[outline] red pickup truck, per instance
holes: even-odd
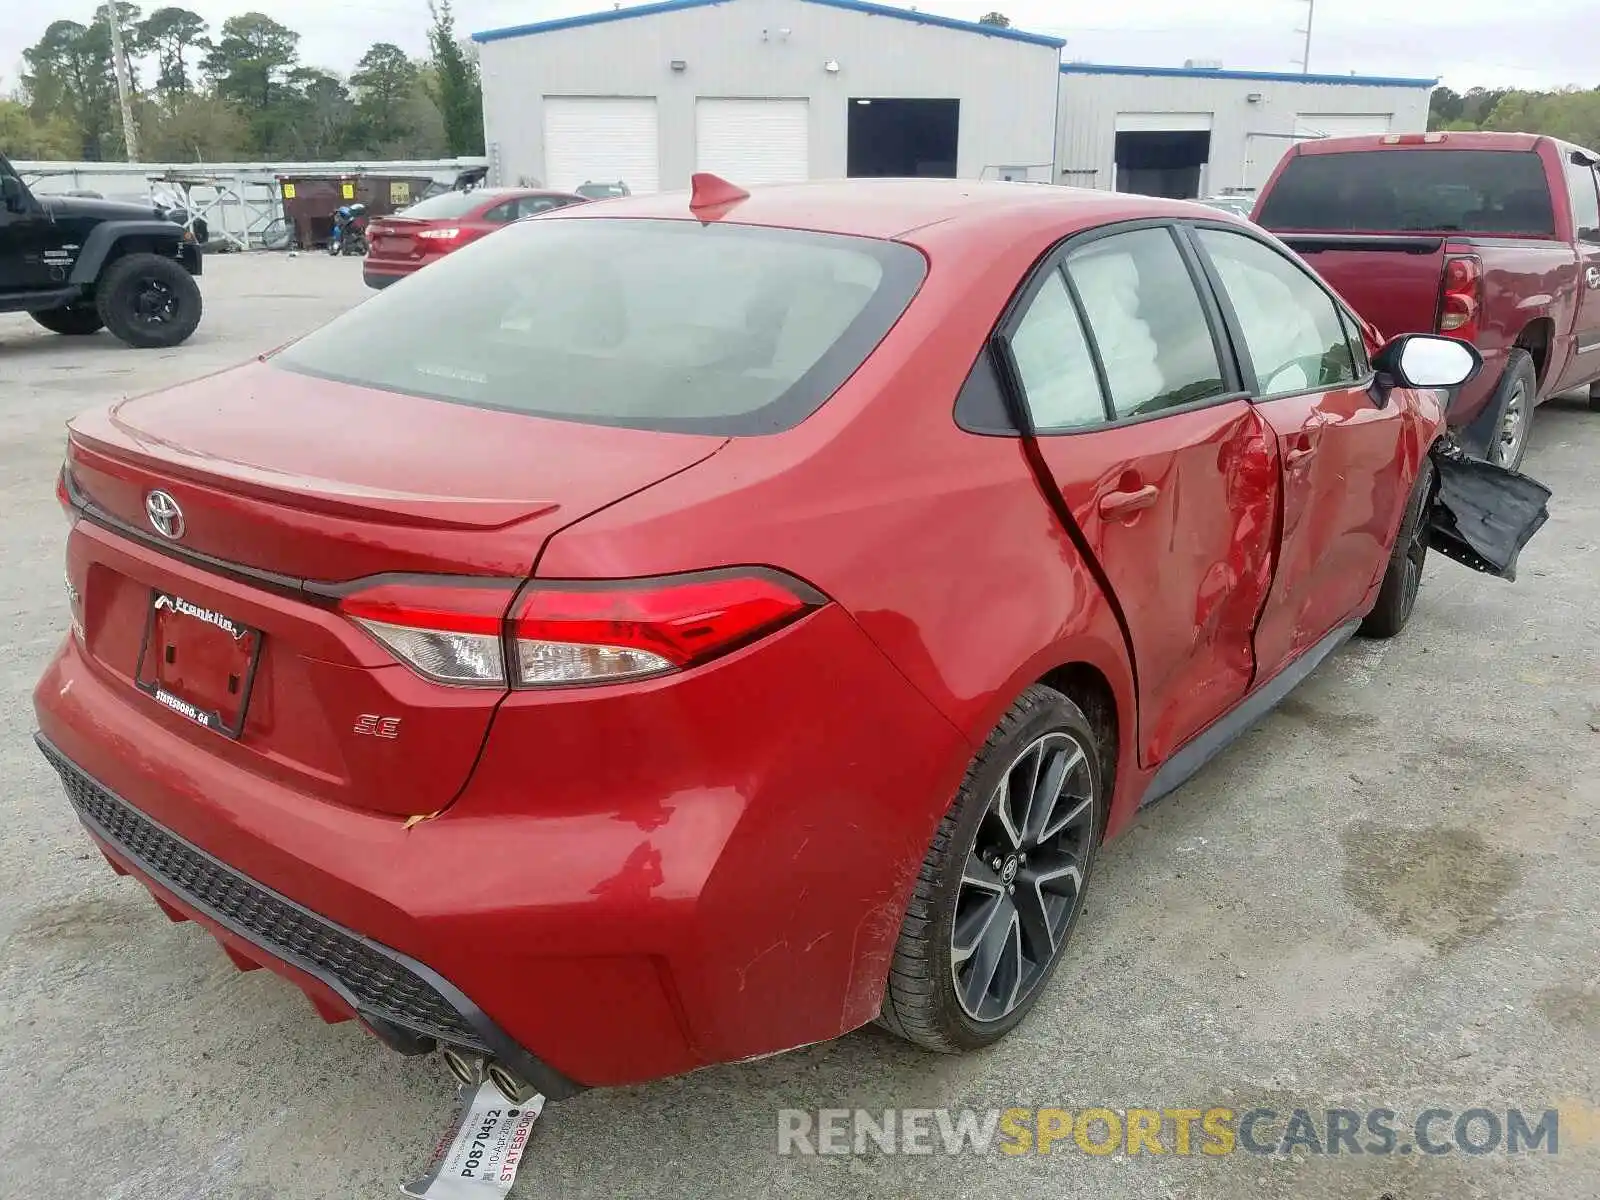
[[[1440,332],[1472,342],[1484,356],[1485,369],[1452,400],[1449,421],[1468,450],[1513,469],[1521,463],[1535,406],[1553,394],[1589,386],[1591,408],[1600,405],[1600,155],[1550,138],[1526,134],[1445,132],[1327,139],[1300,143],[1287,153],[1259,197],[1252,218],[1305,257],[1365,318],[1389,337],[1408,332]]]

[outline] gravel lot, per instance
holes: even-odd
[[[1540,409],[1526,468],[1556,490],[1552,520],[1524,556],[1521,580],[1509,586],[1432,557],[1412,627],[1393,644],[1350,643],[1272,716],[1105,852],[1073,954],[1029,1022],[1001,1048],[965,1059],[929,1059],[872,1030],[793,1054],[635,1089],[589,1093],[545,1112],[514,1197],[798,1196],[1137,1197],[1571,1197],[1600,1195],[1600,1131],[1565,1123],[1557,1155],[1088,1157],[1069,1146],[1048,1157],[778,1157],[778,1108],[950,1106],[1392,1108],[1408,1118],[1428,1106],[1544,1109],[1566,1099],[1600,1100],[1600,824],[1600,417],[1575,400]],[[31,685],[67,625],[60,566],[65,527],[52,494],[65,419],[84,407],[212,371],[274,346],[365,298],[357,261],[256,256],[208,260],[205,321],[191,343],[171,352],[129,351],[107,336],[61,339],[20,316],[0,316],[0,793],[0,1191],[32,1200],[294,1200],[383,1198],[418,1170],[452,1113],[443,1065],[388,1054],[354,1025],[324,1026],[298,992],[265,970],[241,975],[196,925],[170,925],[138,883],[115,877],[85,839],[32,741]]]

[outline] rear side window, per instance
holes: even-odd
[[[1008,341],[1035,428],[1042,430],[1063,430],[1101,423],[1107,419],[1096,372],[1081,322],[1059,269],[1050,272]]]
[[[766,433],[795,425],[816,409],[853,373],[906,309],[926,273],[923,255],[902,243],[799,231],[683,221],[558,219],[517,223],[436,262],[413,285],[385,290],[277,355],[274,364],[309,375],[476,406],[609,425],[727,435]]]
[[[1149,228],[1102,238],[1069,255],[1066,267],[1080,298],[1105,374],[1116,417],[1138,416],[1211,398],[1224,393],[1222,371],[1211,331],[1191,277],[1168,228]]]
[[[1269,229],[1326,232],[1471,232],[1554,237],[1555,229],[1552,203],[1542,161],[1536,152],[1447,150],[1428,148],[1292,155],[1264,200],[1258,220]]]

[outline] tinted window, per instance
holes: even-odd
[[[904,311],[924,276],[924,258],[903,243],[693,221],[555,220],[521,222],[440,259],[412,286],[387,289],[279,354],[274,363],[306,374],[461,403],[604,424],[725,434],[759,433],[789,427],[816,409],[860,364]]]
[[[1041,430],[1074,428],[1106,421],[1107,417],[1095,369],[1079,317],[1059,270],[1051,271],[1009,340],[1034,425]]]
[[[400,215],[425,219],[454,219],[464,217],[489,197],[481,191],[449,191],[422,200],[402,210]]]
[[[490,223],[503,224],[515,219],[518,215],[518,201],[512,200],[495,206],[484,213],[481,219]]]
[[[1353,384],[1359,375],[1337,304],[1302,269],[1262,243],[1241,235],[1206,228],[1198,233],[1201,242],[1214,264],[1243,331],[1248,356],[1255,370],[1259,396],[1273,396]]]
[[[1587,164],[1572,163],[1569,158],[1565,167],[1573,207],[1574,229],[1580,236],[1585,231],[1600,230],[1600,194],[1597,194],[1594,169]]]
[[[1216,348],[1194,284],[1169,230],[1154,228],[1106,237],[1068,255],[1068,271],[1081,300],[1105,373],[1114,411],[1120,417],[1139,415],[1220,395],[1224,390]]]
[[[1260,223],[1271,229],[1342,232],[1427,231],[1460,231],[1554,236],[1553,212],[1542,160],[1533,152],[1416,149],[1292,155],[1262,204]]]
[[[552,210],[563,206],[566,202],[560,198],[545,196],[528,196],[521,199],[517,204],[517,217],[525,217]]]

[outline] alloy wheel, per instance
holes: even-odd
[[[1508,398],[1502,418],[1497,440],[1495,461],[1501,465],[1514,465],[1520,456],[1522,443],[1526,436],[1528,425],[1528,397],[1525,385],[1519,381]]]
[[[178,299],[174,292],[164,281],[154,278],[139,280],[134,299],[134,314],[137,320],[148,326],[158,326],[173,320],[177,313]]]
[[[1053,732],[1036,739],[1018,754],[992,793],[963,868],[951,934],[951,972],[957,1000],[968,1017],[983,1023],[998,1021],[1015,1011],[1045,976],[1062,947],[1082,899],[1089,856],[1094,844],[1096,800],[1088,748],[1067,732]]]

